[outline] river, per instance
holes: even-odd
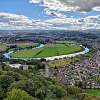
[[[47,57],[45,58],[48,62],[48,60],[52,60],[59,59],[67,57],[75,57],[76,56],[85,54],[89,52],[89,49],[86,47],[83,48],[85,49],[81,52],[74,53],[65,55],[55,56],[51,57]],[[12,59],[16,59],[25,60],[38,59],[42,59],[40,58],[11,58],[11,54],[14,52],[12,51],[8,52],[3,54],[5,58]],[[43,44],[40,44],[40,45],[35,48],[42,48],[46,45]]]

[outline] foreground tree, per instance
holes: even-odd
[[[14,83],[14,80],[11,76],[7,75],[0,75],[0,87],[3,89],[7,90],[7,89],[10,85],[13,81]]]
[[[9,93],[8,91],[7,98],[3,99],[6,100],[37,100],[35,99],[31,96],[28,94],[26,94],[28,93],[24,91],[19,89],[15,89],[11,90]]]

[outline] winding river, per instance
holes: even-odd
[[[61,59],[67,57],[75,57],[76,56],[85,54],[89,52],[89,49],[86,47],[82,47],[85,49],[83,51],[75,53],[64,55],[56,56],[50,57],[48,57],[44,58],[48,61],[49,60]],[[3,54],[5,58],[12,59],[16,59],[25,60],[38,59],[42,59],[40,58],[11,58],[11,53],[12,55],[13,51],[9,51],[11,52],[5,53]],[[40,45],[35,48],[42,48],[46,45],[43,44],[40,44]]]

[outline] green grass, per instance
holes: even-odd
[[[96,96],[100,96],[100,90],[98,89],[86,89],[86,91],[85,89],[86,93],[90,94],[88,95]]]
[[[55,67],[56,66],[58,68],[62,66],[69,65],[71,62],[72,61],[71,58],[67,58],[67,59],[56,60],[50,61],[48,63],[49,67]]]
[[[38,44],[35,43],[19,43],[18,42],[17,47],[24,48],[32,46],[34,47],[34,46]]]
[[[37,57],[35,58],[41,57],[39,58],[49,57],[62,55],[69,54],[80,51],[83,49],[77,44],[75,44],[71,43],[73,44],[67,43],[54,43],[52,44],[46,44],[45,47],[41,48],[28,49],[16,51],[12,54],[13,59],[14,58],[30,58]]]
[[[30,58],[34,57],[37,53],[41,51],[41,49],[30,49],[28,50],[21,50],[17,51],[12,54],[12,57],[19,58]]]

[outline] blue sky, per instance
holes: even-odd
[[[37,30],[39,28],[44,29],[46,28],[51,29],[65,29],[63,30],[72,29],[77,29],[94,28],[95,30],[96,26],[99,30],[100,26],[99,24],[100,24],[99,20],[100,16],[100,1],[98,0],[88,0],[88,3],[87,0],[0,0],[0,11],[1,15],[0,18],[1,23],[0,24],[0,29],[7,29],[11,27],[14,29],[19,29],[19,27],[18,26],[20,26],[20,28],[22,23],[22,30],[24,28],[34,29],[34,25]],[[21,22],[20,17],[23,17],[21,16],[27,17],[27,23],[25,17],[25,22],[23,23]],[[15,15],[17,16],[15,17],[19,17],[14,23],[14,18],[11,18]],[[10,19],[10,21],[5,23],[3,25],[3,20],[5,20],[9,21],[7,20]],[[30,25],[29,26],[30,27],[24,26],[24,23]],[[11,17],[7,19],[7,14],[9,17]],[[17,25],[18,23],[19,21],[20,23],[20,25]],[[82,22],[80,24],[80,20],[84,22]],[[86,23],[86,20],[88,20],[88,23]],[[37,24],[38,25],[36,26],[33,23]],[[78,27],[81,25],[81,28]],[[47,27],[44,26],[47,25]],[[39,27],[37,27],[38,26],[39,24]],[[3,19],[2,17],[3,15]],[[30,21],[30,24],[29,23]]]
[[[42,19],[43,14],[42,10],[43,12],[43,7],[38,7],[38,5],[34,4],[34,5],[29,3],[29,1],[27,0],[1,0],[0,3],[0,12],[5,12],[12,13],[16,14],[23,15],[36,19],[40,18],[41,17]]]

